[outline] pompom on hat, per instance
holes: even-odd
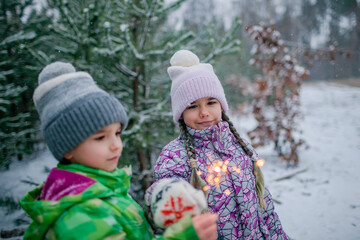
[[[42,131],[46,142],[50,150],[57,160],[62,160],[64,156],[91,135],[110,124],[118,122],[122,123],[122,130],[126,128],[128,120],[123,106],[116,98],[99,88],[90,75],[86,72],[76,71],[73,65],[63,62],[55,62],[46,66],[39,75],[38,80],[39,86],[35,89],[33,97],[35,105],[40,117]]]
[[[218,78],[214,72],[212,65],[207,63],[201,63],[197,55],[190,51],[186,50],[179,50],[171,57],[170,62],[171,66],[167,70],[172,81],[171,90],[172,109],[174,122],[178,122],[183,112],[190,104],[198,99],[205,97],[212,97],[217,99],[220,103],[224,112],[228,111],[228,105],[225,96],[224,90]]]

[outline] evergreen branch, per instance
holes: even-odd
[[[132,41],[130,36],[130,32],[129,28],[127,28],[126,35],[126,41],[129,47],[129,50],[134,54],[137,59],[141,60],[145,60],[145,59],[144,55],[139,53],[137,49],[133,43],[133,41]]]
[[[21,42],[22,42],[34,39],[36,36],[35,32],[31,31],[32,32],[24,33],[23,31],[19,31],[19,32],[7,37],[0,43],[0,47],[3,47],[4,44],[4,48],[9,45],[14,44],[18,44]]]
[[[53,27],[50,29],[55,33],[59,35],[64,38],[76,43],[79,43],[80,41],[79,39],[74,36],[74,34],[69,34],[67,29],[62,29],[61,27],[57,28]]]
[[[147,11],[145,24],[144,25],[144,36],[141,40],[139,45],[141,50],[144,50],[144,46],[146,42],[147,37],[150,32],[150,24],[154,13],[157,5],[157,1],[156,0],[152,2],[151,7],[149,11]]]
[[[124,65],[120,63],[119,64],[115,64],[115,65],[117,69],[118,70],[125,75],[129,77],[137,77],[138,75],[137,73],[131,70],[127,67]]]
[[[63,2],[63,0],[60,1],[61,4],[58,5],[58,8],[61,14],[64,16],[70,27],[74,32],[75,37],[76,36],[80,36],[80,32],[77,27],[73,20],[72,19],[69,15],[67,9],[68,4],[67,1]]]
[[[146,11],[145,11],[141,9],[137,6],[136,5],[134,2],[135,1],[127,1],[129,6],[132,8],[130,9],[135,11],[131,11],[132,14],[137,15],[141,15],[145,16],[146,15]]]
[[[184,34],[180,37],[174,42],[170,42],[166,43],[165,48],[163,49],[168,50],[173,49],[177,47],[177,46],[181,44],[185,41],[194,37],[196,35],[191,31],[188,32]]]
[[[36,59],[37,59],[38,62],[42,64],[40,65],[47,65],[45,64],[49,63],[49,59],[45,53],[44,53],[40,50],[37,51],[37,53],[33,50],[31,48],[27,47],[27,49],[32,56]]]
[[[181,4],[185,2],[187,0],[179,0],[170,4],[166,7],[161,9],[161,11],[157,11],[156,13],[162,15],[163,15],[168,12],[179,8],[181,5]]]

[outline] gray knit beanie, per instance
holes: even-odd
[[[69,63],[59,62],[55,62],[46,66],[39,75],[38,80],[39,86],[35,89],[33,97],[35,105],[40,117],[42,131],[46,142],[50,150],[57,160],[62,160],[64,156],[91,135],[110,124],[118,122],[122,123],[122,130],[126,128],[128,119],[125,111],[122,105],[117,99],[98,87],[90,75],[86,72],[76,72],[75,68]]]

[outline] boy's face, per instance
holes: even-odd
[[[74,149],[65,155],[64,157],[73,163],[78,163],[90,167],[104,170],[110,172],[114,171],[117,167],[119,158],[121,155],[123,147],[122,142],[120,137],[121,127],[121,123],[114,123],[105,127],[96,133],[92,135],[85,140]]]
[[[220,102],[216,98],[206,97],[205,98],[201,98],[195,101],[188,106],[184,111],[182,115],[184,121],[186,125],[194,129],[201,130],[219,123],[221,119],[222,114],[222,110]]]

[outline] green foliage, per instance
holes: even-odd
[[[38,17],[34,11],[28,11],[32,4],[32,1],[0,1],[0,7],[1,11],[0,16],[0,111],[0,138],[1,142],[0,149],[0,168],[8,167],[14,157],[22,159],[23,155],[32,152],[35,141],[34,136],[36,132],[36,117],[31,99],[32,94],[36,80],[36,68],[29,47],[37,44],[36,42],[39,38],[37,33],[40,25],[44,22],[44,18]]]
[[[227,34],[223,29],[224,37],[216,38],[215,34],[218,29],[212,28],[196,34],[191,29],[183,28],[176,31],[166,23],[169,14],[180,7],[184,0],[179,0],[166,5],[164,0],[132,1],[83,1],[79,0],[71,1],[49,0],[48,3],[54,14],[54,20],[49,29],[50,33],[48,37],[54,44],[53,50],[48,51],[43,58],[49,62],[56,60],[66,60],[72,62],[78,69],[90,72],[93,77],[103,88],[117,96],[126,106],[129,117],[129,125],[122,137],[125,145],[120,165],[133,164],[135,182],[141,182],[144,188],[148,187],[151,181],[149,172],[162,147],[178,133],[172,121],[169,95],[171,83],[166,74],[166,68],[171,55],[180,48],[192,48],[203,45],[202,54],[208,54],[207,60],[238,49],[239,41],[234,41],[232,37],[233,32],[238,28],[238,22]]]
[[[198,29],[185,24],[179,29],[173,29],[168,20],[169,15],[186,1],[178,0],[166,4],[164,0],[108,1],[86,0],[47,0],[47,5],[38,12],[30,11],[28,15],[23,14],[26,7],[31,6],[32,1],[15,1],[13,6],[2,0],[2,8],[14,8],[21,5],[22,9],[17,15],[19,28],[14,27],[13,22],[5,21],[9,16],[3,18],[1,48],[2,59],[9,59],[8,48],[12,51],[11,60],[2,62],[6,67],[1,70],[8,73],[2,81],[2,96],[3,128],[10,129],[9,126],[17,122],[21,129],[11,129],[12,139],[21,140],[20,136],[24,136],[23,140],[34,141],[38,116],[35,112],[32,101],[32,93],[37,84],[37,76],[42,67],[52,62],[61,60],[71,62],[79,70],[89,72],[100,86],[120,99],[127,109],[130,124],[123,134],[124,150],[120,165],[133,164],[134,175],[133,182],[142,184],[135,185],[135,190],[141,191],[151,183],[151,173],[152,165],[164,145],[179,133],[172,120],[170,97],[171,82],[166,73],[170,58],[174,52],[182,48],[195,49],[203,61],[211,61],[217,57],[238,51],[240,42],[232,36],[239,30],[239,22],[235,21],[231,29],[226,30],[222,23],[209,19],[208,27],[202,27],[205,21],[193,22],[200,25]],[[13,151],[20,154],[27,153],[24,148],[19,148],[18,144],[4,139],[13,146]],[[7,88],[12,90],[12,95],[5,93]],[[14,114],[8,115],[11,108]],[[142,193],[138,200],[142,201]],[[8,29],[13,29],[10,35]],[[23,132],[29,127],[29,132]]]

